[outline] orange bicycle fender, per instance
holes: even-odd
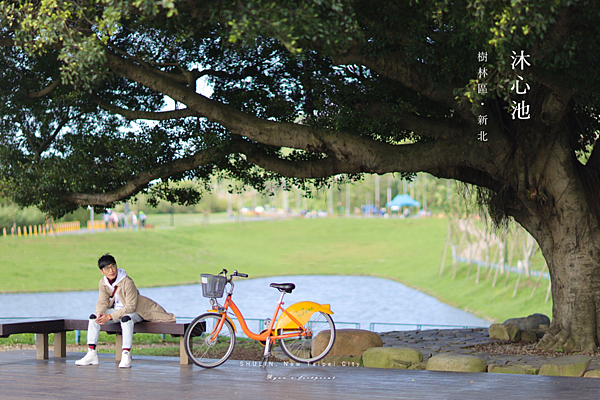
[[[235,333],[236,332],[237,334],[237,330],[236,326],[228,315],[226,315],[226,319],[230,322],[233,327]],[[218,311],[213,309],[214,310],[207,310],[208,312],[217,313],[218,313]]]
[[[285,310],[295,317],[303,325],[308,322],[312,314],[320,311],[329,314],[334,314],[330,309],[330,304],[320,304],[308,301],[303,301],[292,305]],[[280,329],[297,329],[298,327],[286,314],[282,314],[278,320],[274,332]]]

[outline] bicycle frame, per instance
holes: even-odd
[[[227,312],[230,308],[237,318],[243,331],[250,338],[259,341],[265,341],[269,339],[271,343],[279,339],[301,336],[309,337],[310,333],[298,319],[297,319],[285,309],[282,307],[283,303],[283,298],[286,292],[282,292],[271,320],[267,329],[259,334],[254,333],[249,329],[241,312],[231,297],[232,297],[233,287],[232,287],[228,294],[225,302],[223,306],[210,311],[215,311],[222,315],[221,321],[214,331],[212,335],[218,335],[227,317]],[[273,329],[280,311],[288,317],[295,324],[301,332],[282,334],[278,334],[272,335],[274,329]]]

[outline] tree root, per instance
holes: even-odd
[[[537,345],[536,348],[547,351],[566,352],[564,353],[577,352],[588,354],[594,353],[598,351],[598,347],[593,336],[583,335],[576,335],[569,329],[562,329],[558,327],[551,327]]]

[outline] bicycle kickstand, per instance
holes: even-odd
[[[265,342],[265,348],[262,360],[261,361],[261,367],[266,368],[268,360],[271,354],[270,350],[271,344],[271,340],[269,337]]]

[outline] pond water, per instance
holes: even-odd
[[[408,330],[419,329],[415,325],[462,326],[489,327],[490,323],[469,313],[445,304],[432,297],[394,281],[375,277],[357,276],[285,276],[242,280],[236,281],[233,298],[246,319],[271,319],[280,291],[269,287],[269,283],[294,283],[296,287],[292,294],[286,294],[284,300],[286,307],[300,301],[308,300],[323,304],[329,303],[334,314],[333,318],[338,328],[353,328],[370,329],[370,323],[376,323],[374,331]],[[0,318],[34,317],[39,318],[51,317],[85,319],[94,311],[98,291],[78,292],[6,294],[0,294]],[[151,298],[176,315],[179,321],[185,321],[205,312],[210,307],[208,299],[202,297],[201,285],[177,286],[139,289],[141,294]],[[249,321],[248,326],[254,331],[258,330],[259,321]],[[382,323],[393,323],[398,325],[386,325]]]

